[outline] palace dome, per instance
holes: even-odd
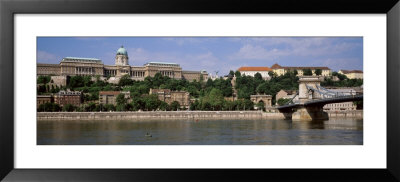
[[[117,55],[124,55],[128,56],[126,49],[122,46],[117,50]]]

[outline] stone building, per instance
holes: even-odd
[[[127,99],[127,102],[130,102],[130,92],[128,91],[100,91],[99,94],[99,104],[104,104],[102,105],[108,104],[117,105],[117,96],[120,94],[124,94],[124,98]]]
[[[82,94],[81,92],[77,91],[72,91],[66,90],[68,91],[61,91],[55,94],[54,97],[54,102],[62,107],[67,104],[71,104],[75,106],[80,106],[80,103],[81,105],[83,99]]]
[[[267,108],[272,106],[272,96],[270,95],[250,95],[250,99],[256,106],[259,102],[260,104],[260,102],[264,104],[264,108]],[[258,108],[255,106],[256,110]]]
[[[272,69],[268,67],[241,67],[237,70],[242,74],[240,75],[250,76],[255,77],[253,76],[257,73],[260,73],[263,79],[270,79],[269,72],[273,70]]]
[[[271,68],[275,74],[276,73],[279,76],[283,75],[289,71],[294,71],[295,69],[298,73],[297,77],[298,76],[303,76],[303,70],[305,69],[309,69],[312,71],[313,75],[316,75],[315,72],[318,68],[319,69],[322,71],[321,75],[324,76],[330,76],[332,72],[330,68],[326,67],[295,67],[281,66],[277,63],[272,66],[271,67]]]
[[[285,99],[292,99],[295,94],[296,96],[297,91],[295,90],[280,90],[276,95],[276,103],[278,103],[278,100],[282,98]]]
[[[338,103],[326,104],[323,108],[324,111],[333,111],[350,110],[356,110],[357,106],[352,102],[341,102],[343,103]],[[340,92],[345,94],[346,95],[356,95],[358,92],[354,89],[347,89],[339,88],[337,89],[328,89],[329,91],[334,92]]]
[[[40,105],[43,104],[47,103],[51,103],[55,102],[53,100],[53,96],[51,95],[37,95],[37,107],[38,109]]]
[[[359,70],[339,70],[338,73],[343,74],[347,76],[347,78],[352,79],[363,79],[363,71]]]
[[[104,65],[100,59],[92,58],[66,57],[61,60],[59,64],[47,64],[37,63],[37,75],[65,76],[63,77],[58,77],[66,80],[67,76],[84,75],[94,76],[97,75],[103,78],[110,77],[109,81],[116,83],[118,82],[120,77],[124,75],[129,75],[132,80],[144,80],[144,78],[148,76],[153,77],[156,73],[160,73],[165,76],[175,79],[184,79],[190,81],[199,80],[202,76],[203,80],[207,80],[208,74],[206,71],[186,71],[181,68],[179,64],[162,62],[149,62],[141,66],[130,66],[128,54],[125,48],[122,45],[117,51],[115,58],[115,65]]]
[[[169,89],[150,89],[149,95],[150,94],[154,94],[158,95],[158,99],[167,103],[170,104],[175,101],[176,101],[180,104],[181,108],[188,108],[190,105],[190,94],[189,92],[181,91],[172,91]]]

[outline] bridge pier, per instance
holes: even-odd
[[[305,121],[324,120],[328,120],[329,118],[328,113],[324,112],[321,106],[302,106],[304,107],[300,107],[296,108],[296,111],[292,113],[292,120],[295,121]]]

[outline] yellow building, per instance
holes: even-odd
[[[321,71],[321,76],[330,76],[332,72],[328,67],[290,67],[284,66],[286,67],[280,66],[280,65],[276,63],[271,68],[275,74],[279,76],[283,75],[289,71],[294,71],[295,69],[298,73],[297,77],[298,76],[303,76],[303,70],[308,69],[309,69],[312,71],[313,75],[317,75],[315,73],[316,70],[320,69]]]
[[[352,79],[363,79],[363,71],[359,70],[339,70],[339,72],[337,73],[343,74],[347,76],[347,78]]]

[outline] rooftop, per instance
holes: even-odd
[[[354,73],[363,73],[363,71],[359,70],[340,70],[343,74]]]
[[[120,91],[99,91],[99,95],[119,95],[120,93]]]
[[[237,70],[240,71],[272,71],[272,69],[268,67],[241,67]]]
[[[90,58],[74,57],[64,57],[61,62],[85,62],[98,63],[102,63],[100,59],[94,58]]]
[[[270,67],[273,69],[317,69],[326,70],[330,70],[330,68],[326,67],[296,67],[286,66],[282,66],[276,63]]]
[[[178,66],[180,65],[176,63],[162,62],[149,62],[145,64],[144,65],[144,66],[149,65],[159,65],[174,66]]]

